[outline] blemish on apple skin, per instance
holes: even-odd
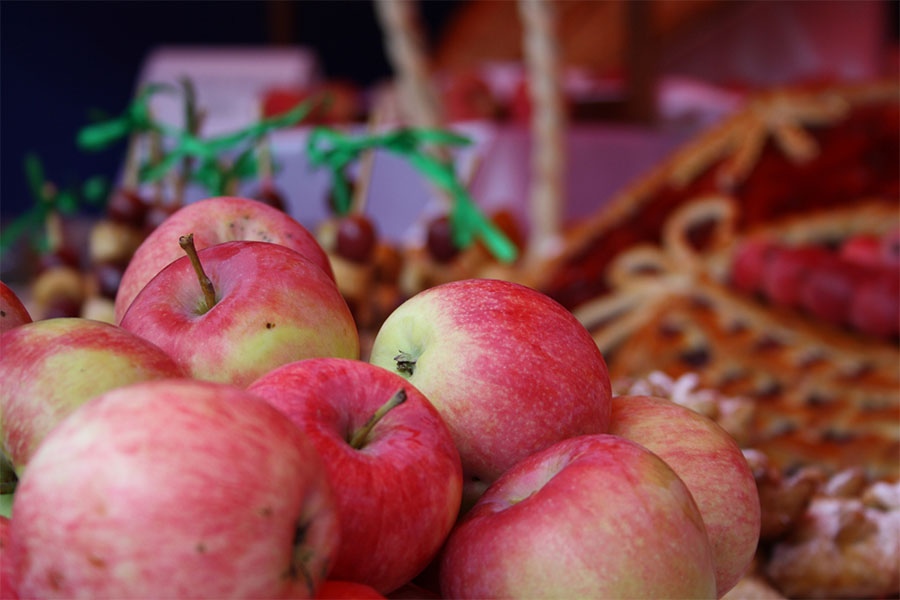
[[[50,587],[56,591],[61,591],[63,583],[63,578],[62,574],[57,571],[49,570],[47,574]]]
[[[275,327],[275,324],[270,322],[267,322],[266,325],[266,329],[271,329]]]
[[[266,517],[271,517],[273,513],[273,511],[271,507],[266,506],[262,508],[259,512],[261,516]]]
[[[5,317],[6,315],[5,311],[1,310],[0,311],[0,317]]]
[[[93,566],[97,568],[101,568],[101,569],[106,567],[106,562],[101,558],[94,555],[88,555],[87,559],[89,563]]]
[[[196,551],[200,554],[205,554],[206,552],[206,547],[204,543],[200,542],[196,544]]]

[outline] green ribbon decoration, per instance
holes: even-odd
[[[114,143],[136,132],[161,131],[161,127],[151,118],[148,106],[151,98],[155,94],[161,92],[171,92],[175,88],[166,84],[150,84],[140,92],[126,109],[121,116],[84,127],[77,133],[76,142],[81,149],[88,151],[99,151],[105,149]]]
[[[317,97],[309,98],[283,114],[263,119],[241,130],[205,140],[194,135],[190,128],[182,130],[154,121],[150,116],[148,105],[152,94],[172,91],[173,87],[163,84],[153,84],[148,86],[139,94],[119,117],[83,128],[78,134],[77,143],[83,149],[92,151],[101,150],[133,133],[155,132],[174,141],[174,147],[159,160],[153,162],[147,161],[139,169],[139,182],[151,183],[162,179],[180,162],[187,158],[197,159],[200,165],[196,173],[191,174],[191,179],[200,183],[212,194],[221,194],[235,176],[257,173],[257,167],[248,168],[246,164],[249,159],[244,157],[245,150],[236,161],[240,163],[237,168],[224,166],[220,158],[223,153],[233,150],[242,143],[248,141],[254,144],[271,131],[295,125],[307,117],[321,100]],[[184,87],[186,98],[186,110],[190,112],[194,100],[189,87]],[[212,172],[218,170],[217,175]]]
[[[517,259],[518,252],[516,246],[481,212],[457,177],[452,163],[437,158],[429,150],[429,146],[438,145],[464,146],[472,143],[468,138],[445,130],[421,128],[404,128],[383,134],[350,136],[326,127],[316,127],[310,133],[307,144],[307,155],[311,165],[328,167],[332,174],[336,209],[339,214],[344,214],[349,210],[351,202],[350,187],[344,172],[347,164],[354,160],[364,151],[375,148],[381,148],[405,158],[417,170],[436,187],[448,194],[454,200],[450,217],[454,245],[460,248],[468,247],[476,238],[480,238],[495,257],[502,262],[510,263]]]
[[[34,201],[33,207],[3,230],[3,234],[0,240],[0,251],[6,251],[27,231],[36,231],[37,233],[33,241],[36,248],[41,253],[49,251],[49,242],[43,227],[49,214],[53,211],[68,215],[76,214],[81,208],[83,198],[88,204],[95,205],[102,203],[108,188],[105,178],[97,176],[91,178],[79,187],[52,192],[45,175],[43,164],[36,154],[28,153],[24,160],[24,168],[30,194]]]
[[[295,125],[307,117],[317,103],[315,98],[302,102],[289,111],[277,116],[267,118],[236,132],[205,140],[200,139],[190,133],[158,124],[160,130],[176,140],[176,146],[158,162],[153,164],[147,163],[141,167],[138,179],[142,182],[152,182],[161,179],[181,160],[186,157],[193,157],[201,161],[200,173],[195,179],[207,186],[210,193],[217,194],[227,188],[229,181],[239,172],[249,172],[243,165],[239,170],[223,168],[218,158],[224,153],[230,151],[243,142],[250,141],[251,147],[243,152],[252,151],[254,146],[260,139],[271,131]],[[220,168],[219,177],[212,177],[209,170],[214,168]],[[254,168],[250,170],[254,174],[258,170]]]
[[[82,150],[94,152],[103,150],[133,134],[154,132],[174,140],[175,147],[159,161],[144,163],[139,170],[139,181],[145,183],[157,181],[166,176],[182,159],[197,159],[200,166],[187,174],[190,179],[204,185],[212,195],[222,195],[233,180],[255,176],[259,170],[258,161],[254,154],[255,146],[262,137],[274,130],[292,126],[305,119],[319,103],[327,105],[329,98],[311,97],[283,114],[261,120],[241,130],[207,140],[194,136],[196,114],[194,89],[188,80],[181,81],[189,130],[185,131],[156,122],[150,115],[149,102],[154,94],[178,92],[177,87],[167,84],[150,84],[144,87],[120,115],[84,127],[76,134],[76,143]],[[101,207],[108,197],[109,185],[103,176],[90,177],[81,185],[49,195],[43,165],[35,154],[25,156],[25,171],[34,205],[30,210],[3,229],[0,239],[0,251],[6,251],[27,231],[36,231],[35,244],[40,251],[48,250],[48,241],[41,227],[52,210],[68,215],[76,213],[84,203]],[[235,150],[242,142],[252,142],[230,165],[221,159],[221,154]]]

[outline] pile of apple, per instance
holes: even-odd
[[[118,326],[72,317],[33,322],[5,285],[0,306],[0,410],[3,453],[18,476],[11,519],[0,522],[2,597],[215,598],[322,597],[528,597],[603,598],[722,597],[753,560],[760,527],[759,499],[753,476],[735,441],[711,420],[668,401],[647,397],[612,397],[605,361],[587,331],[560,305],[533,289],[497,280],[466,280],[433,287],[409,299],[387,318],[375,340],[369,363],[359,360],[359,335],[322,250],[304,228],[276,209],[250,200],[219,198],[191,204],[174,214],[146,239],[126,269],[116,302]]]

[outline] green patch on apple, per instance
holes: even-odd
[[[14,494],[0,494],[0,515],[7,518],[11,518],[12,512],[12,507],[14,498]]]

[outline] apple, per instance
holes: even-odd
[[[120,323],[123,328],[158,345],[172,356],[192,378],[221,382],[245,387],[265,373],[281,365],[307,358],[330,356],[355,359],[359,357],[359,338],[353,318],[335,283],[317,266],[289,248],[265,242],[227,242],[195,252],[188,236],[182,240],[188,254],[165,268],[137,296]]]
[[[376,335],[369,362],[403,375],[430,400],[447,423],[461,457],[469,497],[520,460],[563,439],[583,434],[605,433],[609,422],[611,389],[606,364],[592,337],[570,312],[544,294],[524,286],[500,280],[470,279],[429,288],[408,300],[390,314]]]
[[[0,333],[23,324],[32,322],[32,319],[26,308],[12,290],[0,280]]]
[[[4,552],[4,561],[11,560],[15,587],[23,597],[192,598],[240,598],[313,597],[327,572],[341,539],[331,491],[319,456],[298,429],[278,411],[245,391],[230,386],[189,380],[168,380],[136,384],[109,392],[79,409],[52,431],[36,453],[18,486],[12,512],[9,552]]]
[[[343,539],[330,577],[363,583],[385,594],[407,583],[432,560],[449,533],[459,512],[462,489],[462,472],[460,458],[445,423],[423,394],[399,375],[361,361],[322,358],[301,361],[282,366],[256,381],[247,389],[282,411],[305,433],[324,460],[337,501]]]
[[[400,588],[389,594],[388,598],[392,600],[441,600],[440,594],[431,590],[416,584],[415,582],[410,582]]]
[[[329,277],[333,277],[327,257],[312,234],[290,216],[264,203],[249,199],[232,197],[216,197],[185,205],[166,219],[142,242],[131,259],[122,277],[116,297],[115,308],[116,324],[121,321],[133,300],[148,282],[167,265],[184,255],[178,246],[179,237],[193,231],[195,245],[198,250],[220,243],[232,241],[259,241],[279,244],[291,248],[321,268]]]
[[[383,600],[386,598],[373,588],[364,584],[352,582],[332,580],[327,580],[322,584],[317,593],[316,600]]]
[[[184,372],[169,355],[153,344],[117,326],[81,318],[59,318],[38,321],[19,326],[0,335],[0,435],[4,454],[20,476],[41,442],[56,425],[77,408],[102,393],[123,386],[143,381],[184,376]]]
[[[686,486],[662,460],[639,445],[614,435],[601,434],[569,438],[525,459],[503,474],[485,493],[451,533],[441,556],[440,583],[443,598],[715,598],[716,592],[713,556],[701,515]]]
[[[731,589],[750,566],[755,554],[760,534],[761,518],[759,494],[752,472],[741,450],[733,438],[711,419],[668,400],[644,396],[619,396],[612,399],[612,416],[609,433],[623,437],[644,446],[665,461],[683,481],[694,498],[706,526],[714,556],[718,597],[722,596]]]
[[[9,560],[0,560],[0,599],[14,599],[19,597],[12,584],[13,572]],[[0,516],[0,556],[5,555],[9,548],[9,538],[10,522],[8,518],[4,516]]]

